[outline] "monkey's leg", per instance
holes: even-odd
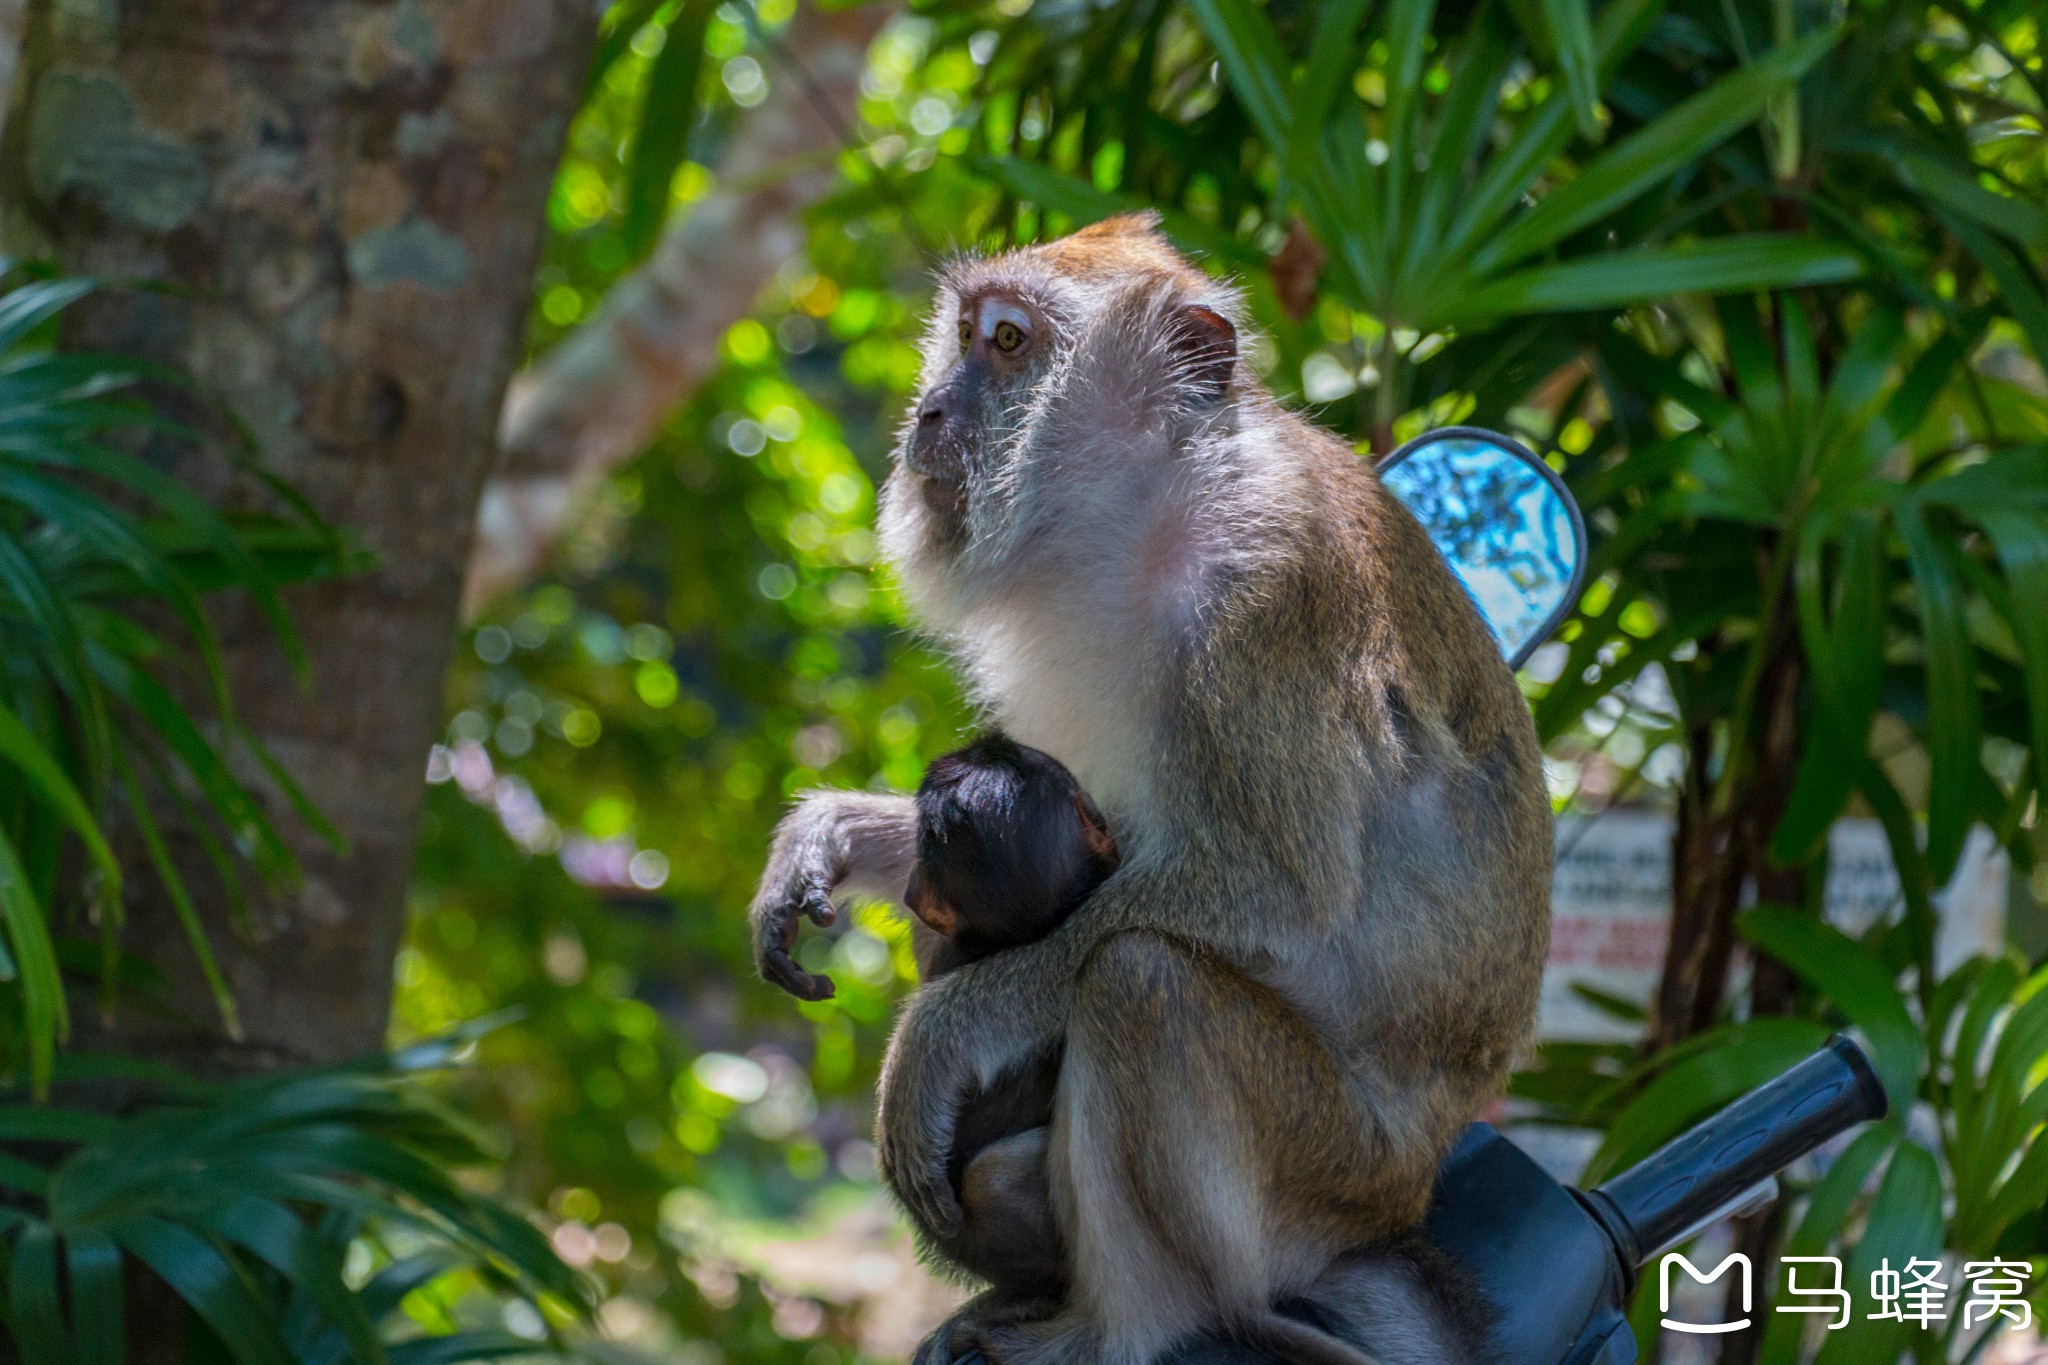
[[[1164,935],[1134,931],[1105,940],[1092,954],[1078,984],[1053,1132],[1054,1198],[1073,1255],[1074,1313],[1086,1320],[1110,1365],[1141,1365],[1204,1328],[1252,1340],[1290,1339],[1289,1355],[1302,1355],[1308,1331],[1322,1341],[1322,1359],[1358,1358],[1358,1351],[1312,1328],[1273,1324],[1273,1304],[1307,1291],[1341,1251],[1414,1221],[1428,1192],[1428,1172],[1396,1158],[1324,1044],[1285,1000],[1211,953]]]
[[[1320,1323],[1346,1340],[1365,1343],[1388,1365],[1473,1365],[1487,1358],[1486,1342],[1493,1324],[1493,1309],[1478,1286],[1449,1259],[1412,1236],[1346,1255],[1332,1264],[1302,1298]]]

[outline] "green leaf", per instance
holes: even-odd
[[[103,683],[140,714],[190,773],[206,800],[265,874],[279,883],[287,879],[297,866],[265,812],[236,778],[183,706],[158,682],[146,672],[95,643],[87,648],[89,660]]]
[[[1785,815],[1773,837],[1772,854],[1782,864],[1804,862],[1815,854],[1854,786],[1859,766],[1866,758],[1883,676],[1884,605],[1884,565],[1875,518],[1869,513],[1854,513],[1840,520],[1837,608],[1831,623],[1825,608],[1824,554],[1834,524],[1828,517],[1812,516],[1800,528],[1800,542],[1794,567],[1795,599],[1802,638],[1819,702]]]
[[[64,1002],[64,991],[46,921],[12,841],[0,831],[0,923],[4,925],[20,974],[32,1089],[39,1098],[47,1094],[57,1040],[69,1034],[69,1021]]]
[[[1639,248],[1521,271],[1472,288],[1463,297],[1445,301],[1448,320],[1474,323],[1522,313],[1583,311],[1619,307],[1683,293],[1711,293],[1810,286],[1844,282],[1862,274],[1862,260],[1854,253],[1807,236],[1768,233],[1738,235],[1679,246]]]
[[[2048,445],[2010,448],[1982,462],[1971,464],[1919,487],[1918,500],[1924,504],[1950,507],[1977,516],[2004,510],[2021,509],[2048,512]]]
[[[1417,198],[1418,206],[1403,245],[1402,278],[1431,278],[1443,263],[1432,257],[1465,192],[1485,141],[1515,49],[1504,26],[1488,13],[1481,13],[1449,59],[1449,86],[1439,110],[1428,161]]]
[[[40,464],[77,470],[133,490],[151,501],[206,544],[234,571],[236,584],[246,590],[267,619],[289,663],[303,682],[305,665],[303,646],[266,569],[225,519],[184,484],[123,451],[89,443],[73,442],[62,447],[23,452]]]
[[[1812,1020],[1761,1017],[1715,1032],[1712,1044],[1670,1067],[1635,1098],[1610,1127],[1601,1146],[1581,1179],[1589,1187],[1613,1172],[1635,1163],[1712,1111],[1781,1074],[1827,1041],[1829,1028]]]
[[[170,609],[188,633],[212,684],[216,704],[226,711],[226,683],[217,640],[197,597],[147,541],[138,522],[102,499],[86,495],[61,482],[0,464],[0,497],[11,498],[134,574],[148,593]]]
[[[215,1246],[184,1227],[160,1218],[126,1218],[107,1229],[117,1242],[165,1281],[221,1339],[241,1365],[294,1365],[277,1325],[240,1273]]]
[[[1979,261],[1996,284],[2014,318],[2022,327],[2037,358],[2048,362],[2048,298],[2035,273],[2024,259],[1990,236],[1952,216],[1947,217],[1948,226],[1955,236]]]
[[[2036,786],[2044,807],[2048,807],[2048,519],[2016,511],[1986,510],[1978,519],[1993,545],[2003,568],[2012,602],[2009,622],[2020,650]]]
[[[1463,196],[1462,205],[1439,250],[1444,265],[1467,270],[1472,249],[1522,201],[1524,195],[1569,143],[1573,127],[1567,102],[1561,98],[1553,98],[1528,117],[1505,149],[1490,158],[1470,192]]]
[[[343,1279],[340,1255],[318,1239],[300,1219],[279,1204],[244,1194],[223,1200],[205,1202],[188,1210],[193,1223],[227,1242],[243,1247],[311,1296],[326,1318],[343,1333],[355,1365],[385,1365],[385,1351],[370,1319]]]
[[[90,858],[105,878],[108,894],[118,897],[121,884],[120,868],[86,802],[58,762],[9,709],[0,704],[0,757],[13,764],[27,780],[30,788],[79,836]]]
[[[303,823],[338,855],[347,856],[350,846],[348,839],[314,802],[308,793],[253,732],[236,720],[231,720],[232,732],[242,751],[255,759],[279,791],[283,794]]]
[[[1908,1113],[1917,1094],[1923,1059],[1921,1036],[1890,971],[1859,942],[1808,913],[1786,907],[1760,905],[1737,919],[1737,930],[1833,1002],[1869,1040],[1894,1114]]]
[[[124,1365],[126,1354],[124,1297],[121,1252],[111,1239],[96,1231],[73,1229],[65,1233],[65,1259],[78,1365]]]
[[[1954,1075],[1949,1104],[1963,1123],[1968,1123],[1981,1090],[1984,1045],[1999,1014],[2007,1008],[2024,975],[2022,965],[2008,954],[1993,960],[1978,976],[1969,994],[1950,1055]]]
[[[2048,1200],[2048,1142],[2036,1135],[2018,1165],[2003,1183],[1975,1223],[1973,1230],[1985,1248],[1994,1248],[2007,1229],[2020,1219],[2039,1212]]]
[[[1598,74],[1591,16],[1587,0],[1542,0],[1542,10],[1551,43],[1556,51],[1581,136],[1591,141],[1600,135]]]
[[[1866,1218],[1864,1229],[1849,1259],[1843,1283],[1862,1302],[1862,1290],[1882,1263],[1898,1271],[1913,1257],[1939,1256],[1943,1241],[1941,1175],[1933,1157],[1918,1145],[1900,1144]],[[1905,1341],[1906,1324],[1858,1314],[1842,1330],[1828,1333],[1815,1365],[1862,1365],[1896,1359]]]
[[[1905,151],[1894,158],[1904,181],[1954,214],[1984,228],[1994,231],[2037,253],[2048,252],[2048,211],[2026,198],[1996,193],[1977,182],[1980,168],[1925,151]]]
[[[1951,549],[1937,538],[1918,506],[1905,502],[1895,510],[1895,522],[1907,549],[1917,593],[1925,655],[1929,712],[1927,741],[1930,763],[1927,847],[1927,862],[1937,882],[1945,882],[1955,867],[1977,809],[1982,773],[1980,752],[1982,736],[1974,647],[1970,641],[1962,586],[1950,557]]]
[[[1319,138],[1335,101],[1351,74],[1355,63],[1356,39],[1371,0],[1335,0],[1318,6],[1308,59],[1292,101],[1287,159],[1291,175],[1312,173]]]
[[[1294,127],[1288,64],[1276,32],[1262,11],[1247,0],[1190,0],[1190,7],[1214,45],[1226,78],[1268,147],[1287,148]]]
[[[357,1294],[365,1311],[374,1322],[397,1310],[406,1295],[448,1272],[466,1264],[464,1259],[446,1248],[437,1248],[397,1259],[379,1271]]]
[[[69,1365],[73,1358],[63,1313],[58,1280],[58,1243],[54,1232],[44,1224],[30,1224],[14,1242],[8,1278],[10,1307],[9,1324],[24,1359],[56,1365]]]
[[[618,0],[606,7],[581,103],[587,105],[611,69],[631,48],[632,41],[663,7],[665,0]]]
[[[1386,39],[1391,57],[1387,74],[1385,122],[1390,153],[1383,168],[1385,202],[1379,211],[1388,225],[1402,224],[1409,213],[1407,183],[1414,169],[1416,144],[1413,125],[1416,117],[1417,101],[1427,60],[1426,43],[1430,23],[1435,11],[1435,0],[1390,0],[1386,24]],[[1383,248],[1384,257],[1397,259],[1396,243],[1390,236]]]
[[[0,352],[17,345],[39,326],[72,304],[98,288],[98,282],[84,276],[23,284],[0,297]]]
[[[680,0],[665,22],[666,41],[649,66],[628,169],[622,230],[631,257],[642,257],[652,248],[669,216],[672,181],[685,156],[688,136],[696,121],[698,84],[703,63],[705,38],[713,7],[709,0]]]
[[[239,1041],[243,1036],[233,995],[224,979],[198,913],[157,826],[147,795],[142,789],[125,753],[116,752],[120,780],[128,800],[128,807],[145,850],[178,919],[230,1038]]]
[[[531,1356],[548,1352],[544,1344],[508,1333],[493,1331],[473,1331],[447,1335],[418,1338],[392,1346],[389,1355],[390,1365],[464,1365],[469,1362]]]
[[[84,1143],[99,1140],[112,1131],[115,1122],[104,1115],[43,1104],[29,1105],[0,1105],[0,1142]]]
[[[1825,1175],[1813,1189],[1797,1227],[1787,1239],[1779,1256],[1818,1256],[1842,1240],[1851,1208],[1873,1171],[1899,1141],[1899,1127],[1894,1121],[1871,1125],[1831,1162]],[[1757,1365],[1797,1365],[1806,1316],[1772,1313]]]
[[[1602,218],[1695,161],[1755,119],[1772,95],[1794,82],[1832,47],[1840,33],[1825,28],[1719,79],[1711,87],[1596,158],[1571,182],[1545,196],[1538,205],[1475,253],[1474,274],[1485,274],[1522,260]]]
[[[1601,79],[1608,79],[1647,36],[1664,9],[1666,0],[1609,0],[1601,8],[1594,25],[1595,43]]]
[[[86,749],[89,774],[104,770],[108,725],[102,698],[92,685],[82,646],[71,612],[44,570],[10,535],[0,531],[0,584],[10,591],[35,630],[37,659],[76,709]]]

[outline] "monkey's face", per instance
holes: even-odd
[[[1150,215],[1107,220],[1062,239],[984,258],[961,258],[941,272],[918,397],[906,418],[879,518],[884,550],[900,571],[913,608],[926,624],[949,628],[985,602],[1031,580],[1048,545],[1130,526],[1130,509],[1152,498],[1193,431],[1214,426],[1234,390],[1237,365],[1234,292],[1189,265],[1156,231]]]
[[[941,288],[926,349],[926,380],[899,455],[930,512],[956,529],[1001,471],[1007,446],[1016,440],[1034,387],[1048,370],[1058,347],[1058,306],[1042,292],[982,278]]]

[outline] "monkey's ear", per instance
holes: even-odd
[[[1107,870],[1112,870],[1120,864],[1120,851],[1100,810],[1085,792],[1076,790],[1072,797],[1081,825],[1084,845],[1091,856]]]
[[[1169,330],[1170,343],[1190,389],[1199,401],[1207,403],[1220,400],[1228,390],[1234,371],[1238,352],[1237,335],[1234,325],[1220,313],[1203,305],[1189,305],[1180,309]]]
[[[913,868],[905,894],[905,903],[915,916],[935,932],[949,937],[955,932],[958,922],[957,913],[953,907],[933,892],[923,875],[921,868]]]

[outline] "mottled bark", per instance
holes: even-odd
[[[892,10],[878,4],[828,12],[806,3],[779,36],[768,64],[775,88],[771,98],[747,114],[716,161],[717,188],[670,223],[646,263],[617,282],[593,316],[513,381],[500,427],[503,461],[486,488],[464,596],[471,608],[529,577],[542,566],[569,518],[605,476],[643,448],[661,424],[714,369],[724,331],[751,312],[763,288],[803,249],[803,215],[837,180],[837,152],[850,126],[868,46]]]
[[[241,716],[315,797],[350,841],[345,857],[317,842],[277,803],[306,866],[303,886],[256,907],[253,942],[236,936],[210,896],[210,930],[241,1008],[247,1044],[224,1040],[181,935],[145,869],[132,876],[128,946],[154,961],[174,983],[175,1020],[129,1008],[109,1039],[81,1016],[85,1038],[216,1071],[361,1053],[383,1042],[427,752],[435,731],[476,501],[491,460],[503,388],[517,358],[551,181],[584,71],[596,13],[591,0],[97,0],[35,0],[4,156],[11,249],[42,248],[70,271],[163,282],[165,291],[113,293],[81,311],[70,341],[155,356],[194,375],[248,423],[271,463],[334,523],[355,529],[379,563],[371,574],[288,594],[311,657],[311,692],[299,690],[255,614],[227,603],[219,615]],[[219,501],[249,492],[203,453],[163,453]],[[213,885],[196,856],[187,858],[196,888]]]

